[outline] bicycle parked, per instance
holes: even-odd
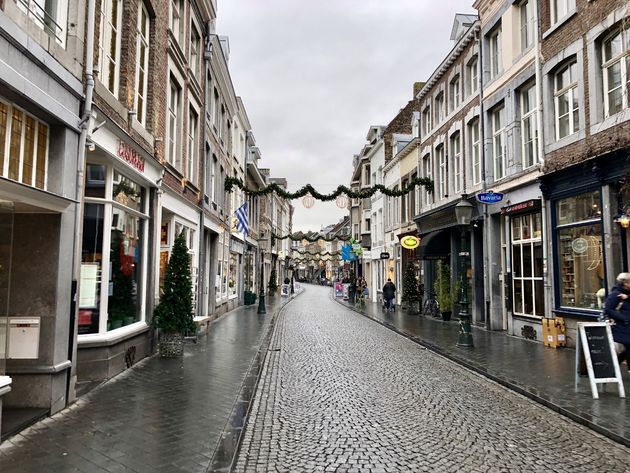
[[[439,308],[439,304],[436,298],[436,292],[430,292],[427,298],[424,303],[422,313],[425,315],[429,315],[437,318],[441,318],[441,313]]]

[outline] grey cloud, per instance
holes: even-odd
[[[361,150],[368,127],[373,124],[387,124],[411,98],[412,84],[429,76],[452,46],[449,35],[455,13],[472,11],[470,0],[219,0],[217,33],[229,36],[231,45],[230,68],[236,91],[243,99],[263,156],[263,166],[271,168],[273,176],[287,177],[291,190],[310,182],[327,193],[339,184],[349,184],[352,155]],[[300,201],[295,201],[294,227],[299,230],[317,229],[342,217],[344,212],[331,203],[318,205],[306,210]]]

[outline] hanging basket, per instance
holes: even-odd
[[[183,356],[184,346],[184,338],[181,333],[165,332],[160,333],[159,346],[159,351],[160,357],[169,358],[179,357]]]

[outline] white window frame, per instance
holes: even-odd
[[[480,138],[480,123],[479,118],[476,118],[468,124],[468,131],[470,136],[469,143],[470,141],[472,173],[472,180],[474,186],[481,182],[481,167]]]
[[[489,34],[488,41],[489,45],[490,75],[491,80],[497,77],[502,71],[501,42],[501,25],[499,25]]]
[[[504,178],[506,175],[506,154],[505,131],[505,107],[503,103],[490,111],[491,117],[492,142],[494,171],[494,179],[497,180]]]
[[[516,276],[512,270],[512,290],[513,309],[515,314],[520,316],[542,318],[545,314],[528,314],[524,312],[516,312],[516,296],[515,298],[516,286],[515,281],[521,281],[521,306],[524,311],[525,305],[525,283],[528,282],[532,284],[532,295],[533,299],[532,306],[535,313],[536,307],[536,286],[535,281],[544,281],[544,276],[534,276],[534,262],[535,248],[536,244],[543,245],[542,231],[540,237],[534,237],[533,232],[533,220],[536,215],[541,215],[540,212],[536,213],[515,216],[510,219],[510,258],[512,261],[512,269],[515,267],[513,259],[515,246],[519,248],[520,265],[521,271],[524,275],[524,266],[523,249],[526,245],[530,247],[530,272],[531,276]],[[520,238],[517,240],[514,239],[513,226],[513,220],[517,219],[521,220],[527,218],[530,230],[530,239],[524,239]],[[521,233],[523,227],[521,223],[520,229]],[[544,298],[544,293],[539,295]]]
[[[184,31],[184,18],[185,14],[184,9],[184,4],[183,0],[170,0],[169,28],[177,41],[181,44]]]
[[[448,198],[448,161],[446,158],[446,152],[445,154],[444,144],[437,145],[435,148],[436,159],[438,163],[439,191],[439,199]]]
[[[34,21],[37,26],[43,30],[62,47],[66,48],[67,30],[68,4],[67,0],[58,0],[58,2],[46,2],[46,0],[16,0],[18,8],[24,12],[28,17]]]
[[[432,179],[432,157],[430,153],[428,153],[423,156],[422,160],[423,168],[423,176],[427,179]],[[432,192],[425,187],[424,194],[425,204],[429,205],[433,203],[433,197]]]
[[[572,70],[577,74],[577,62],[573,61],[566,64],[553,74],[554,100],[554,107],[555,129],[556,141],[572,135],[579,130],[579,115],[577,125],[575,122],[575,116],[579,114],[579,100],[575,100],[578,98],[578,79],[572,75],[571,68],[576,67]],[[569,70],[571,82],[567,85],[560,89],[557,88],[558,78],[565,70]],[[566,94],[568,98],[569,110],[565,115],[559,116],[559,108],[560,98]],[[560,120],[567,115],[569,120],[569,134],[560,137]],[[573,108],[573,103],[577,103],[577,108]]]
[[[150,28],[151,20],[146,6],[142,0],[139,3],[137,27],[136,65],[135,94],[134,108],[136,112],[136,117],[139,123],[146,127],[148,88],[149,60],[150,50]],[[140,52],[144,49],[144,58],[142,58]],[[140,100],[142,104],[142,110],[139,109]]]
[[[0,100],[0,104],[6,108],[7,117],[3,140],[3,151],[4,161],[0,163],[0,176],[9,179],[9,173],[11,158],[11,142],[13,130],[13,112],[15,110],[22,114],[22,123],[20,135],[20,152],[18,167],[18,176],[17,181],[26,185],[43,190],[47,190],[48,169],[50,144],[50,126],[25,110],[11,103]],[[31,118],[35,124],[33,146],[32,173],[30,177],[30,183],[25,181],[24,170],[25,153],[26,131],[26,117]],[[44,170],[43,187],[37,187],[37,180],[38,150],[40,135],[40,127],[46,127],[46,138],[44,158]]]
[[[449,107],[451,111],[456,110],[461,104],[461,85],[460,76],[458,73],[451,81],[449,85]]]
[[[520,50],[522,52],[530,48],[533,44],[535,31],[534,28],[533,1],[535,0],[525,0],[518,6],[519,10],[520,42]]]
[[[429,135],[432,128],[431,123],[431,104],[427,104],[423,110],[422,115],[422,127],[425,139],[428,135]]]
[[[441,124],[445,117],[445,96],[444,91],[440,91],[436,96],[434,100],[435,118],[435,125]]]
[[[100,40],[99,41],[99,81],[116,97],[118,97],[120,76],[120,62],[121,46],[122,26],[123,0],[102,0],[101,5]],[[114,40],[114,45],[115,49],[113,58],[111,55],[112,36],[115,35]],[[117,17],[113,18],[114,12],[112,7],[117,3]]]
[[[478,55],[474,55],[468,62],[466,66],[466,76],[468,81],[467,88],[468,95],[471,96],[478,91],[478,80],[479,79],[478,72],[479,63],[478,60]]]
[[[190,182],[197,185],[197,176],[199,149],[198,143],[199,131],[199,108],[197,108],[190,102],[189,107],[187,139],[187,151],[186,170],[185,175]]]
[[[601,68],[604,102],[604,117],[607,118],[622,111],[630,106],[630,46],[630,28],[617,27],[603,38],[601,42],[601,53],[602,63]],[[606,58],[605,47],[606,43],[618,35],[621,45],[621,51],[616,55],[610,58]],[[622,98],[621,109],[611,113],[610,106],[610,93],[618,89],[621,89]],[[617,65],[620,67],[620,84],[610,90],[608,70]]]
[[[463,175],[462,171],[463,167],[462,164],[461,141],[461,134],[459,131],[451,134],[449,145],[449,153],[452,157],[453,163],[453,190],[454,194],[460,193],[462,189]]]
[[[551,0],[552,25],[557,23],[564,18],[575,9],[575,0]]]
[[[168,134],[167,160],[174,168],[183,173],[184,172],[181,154],[181,137],[182,93],[182,88],[175,77],[171,74],[169,79],[168,98],[168,109],[167,136]]]
[[[524,170],[539,163],[538,148],[537,98],[536,89],[536,84],[533,82],[521,89],[520,93],[521,129],[521,146],[522,164]],[[532,160],[531,164],[526,162],[526,149],[530,143],[533,150]],[[532,132],[532,136],[531,140],[526,142],[525,130],[527,123]],[[533,92],[530,108],[526,111],[526,105],[530,101],[526,100],[529,92]]]
[[[189,59],[189,64],[193,77],[200,81],[200,71],[201,43],[201,35],[195,21],[191,18],[190,32]]]

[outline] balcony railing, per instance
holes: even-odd
[[[29,0],[17,0],[19,6],[26,11],[29,16],[33,18],[36,23],[41,28],[49,35],[57,40],[62,46],[65,42],[64,33],[64,28],[56,22],[54,17],[40,5],[37,2]]]

